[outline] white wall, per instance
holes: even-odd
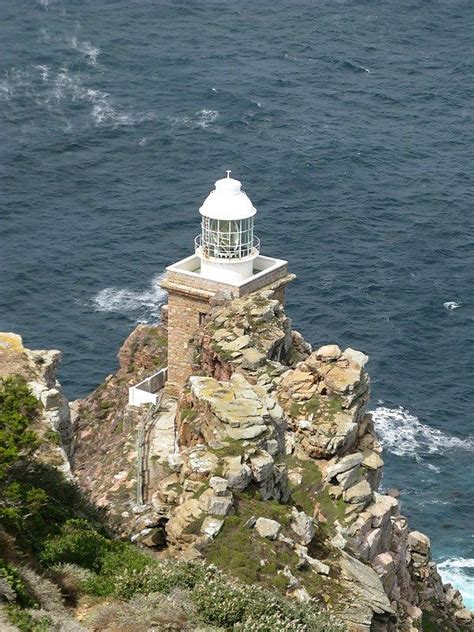
[[[163,388],[167,379],[168,369],[164,368],[134,386],[129,388],[129,405],[139,406],[150,403],[154,405],[157,403],[158,395],[158,391]]]
[[[208,279],[229,284],[238,284],[249,278],[253,275],[253,269],[254,257],[248,260],[237,262],[226,262],[222,261],[216,262],[211,262],[204,259],[201,260],[201,276]]]

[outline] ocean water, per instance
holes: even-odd
[[[198,207],[224,169],[232,169],[258,209],[257,228],[265,253],[286,258],[299,278],[288,291],[288,309],[296,326],[314,346],[331,341],[369,353],[374,417],[385,448],[385,487],[399,487],[412,527],[428,532],[444,578],[457,585],[474,606],[473,497],[474,310],[473,287],[473,48],[474,4],[469,0],[309,0],[288,2],[105,0],[0,0],[0,329],[18,331],[31,348],[62,348],[64,357],[60,378],[70,398],[82,397],[116,367],[116,349],[137,322],[154,322],[165,298],[158,285],[165,266],[190,253],[199,227]]]

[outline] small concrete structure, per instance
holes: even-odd
[[[169,376],[166,388],[168,393],[177,395],[192,373],[192,363],[190,339],[203,322],[210,307],[209,301],[218,292],[226,291],[230,297],[237,298],[262,289],[273,290],[277,299],[284,304],[286,285],[296,277],[288,273],[286,260],[260,255],[260,241],[254,234],[254,217],[257,212],[247,195],[241,189],[241,183],[231,177],[228,170],[227,177],[215,182],[215,190],[210,193],[200,208],[201,220],[201,234],[195,238],[195,253],[166,268],[166,275],[160,286],[168,292],[168,342]]]
[[[168,374],[168,369],[166,367],[132,387],[129,388],[129,405],[140,406],[146,404],[156,405],[159,396],[159,392],[164,386],[166,382]]]

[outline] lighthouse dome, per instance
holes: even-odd
[[[200,214],[210,219],[227,220],[239,220],[249,218],[256,214],[256,210],[253,206],[251,201],[244,191],[241,190],[241,182],[231,177],[228,170],[226,178],[215,181],[215,190],[210,193],[199,210]]]

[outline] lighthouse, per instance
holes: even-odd
[[[256,211],[251,201],[241,187],[241,182],[230,177],[231,172],[227,170],[227,177],[218,180],[215,184],[215,188],[207,197],[199,210],[202,217],[201,224],[201,234],[196,237],[195,244],[195,250],[201,261],[201,273],[203,277],[219,282],[230,283],[238,283],[253,275],[254,263],[259,254],[260,243],[258,238],[254,236],[254,218]]]
[[[260,251],[260,241],[254,232],[254,222],[257,212],[248,195],[244,192],[240,181],[231,177],[231,171],[227,171],[225,176],[215,182],[215,187],[207,196],[199,209],[201,217],[201,232],[195,237],[193,254],[167,267],[165,276],[160,286],[168,292],[168,373],[167,392],[177,395],[192,373],[192,357],[190,340],[199,327],[203,325],[212,297],[224,290],[232,297],[237,298],[262,289],[272,290],[279,301],[284,303],[286,286],[296,277],[287,270],[287,261],[262,255]]]

